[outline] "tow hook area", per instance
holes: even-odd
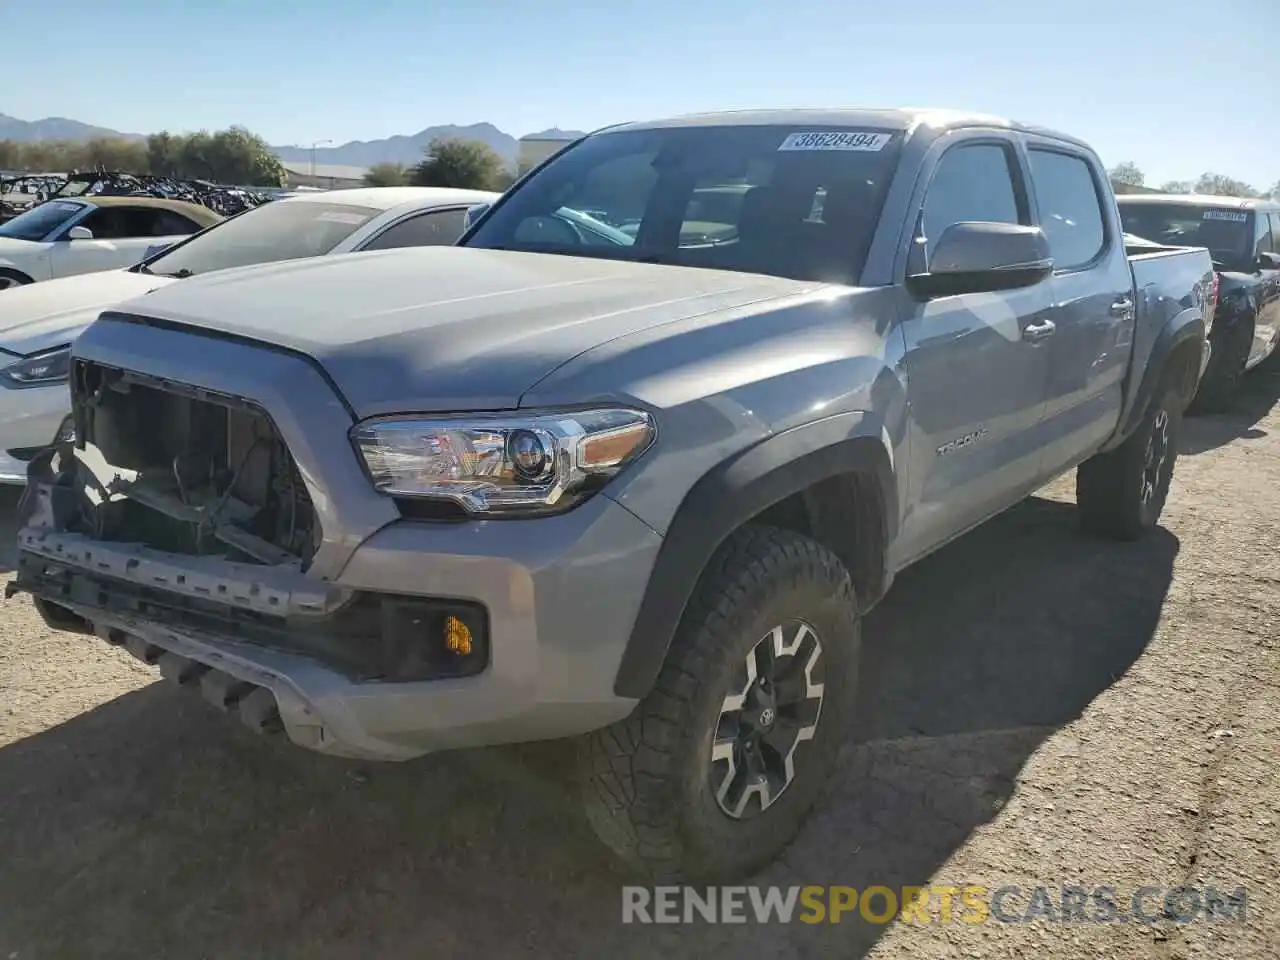
[[[285,730],[274,693],[268,688],[242,680],[227,673],[178,654],[166,651],[142,638],[114,628],[99,628],[94,631],[101,639],[126,651],[144,664],[159,667],[162,678],[177,687],[198,693],[209,703],[221,711],[235,716],[249,728],[260,734],[283,734]]]

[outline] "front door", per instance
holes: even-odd
[[[1280,214],[1268,214],[1260,210],[1255,214],[1255,263],[1253,269],[1258,272],[1260,279],[1258,293],[1257,316],[1249,367],[1259,363],[1275,350],[1280,339],[1280,271],[1259,262],[1258,255],[1264,252],[1280,254]]]
[[[908,386],[911,460],[907,468],[908,494],[894,563],[907,563],[1019,499],[1034,487],[1042,446],[1039,430],[1045,407],[1049,349],[1053,333],[1050,286],[1047,281],[1028,288],[1006,292],[943,297],[924,303],[910,302],[902,325]],[[1032,222],[1020,163],[1013,142],[994,133],[969,136],[947,147],[938,160],[923,196],[922,211],[912,249],[910,272],[924,268],[933,245],[946,227],[961,221]]]

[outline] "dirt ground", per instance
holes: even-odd
[[[1122,902],[1141,885],[1247,888],[1245,922],[872,924],[849,915],[839,924],[637,926],[621,924],[621,875],[590,836],[565,785],[564,752],[553,744],[441,755],[408,765],[370,766],[329,760],[254,737],[102,642],[47,631],[21,597],[0,607],[0,958],[263,958],[758,957],[1280,958],[1280,554],[1280,375],[1256,372],[1234,414],[1189,421],[1164,526],[1140,544],[1097,544],[1076,533],[1070,478],[905,573],[868,625],[862,704],[840,779],[793,847],[758,884],[845,885],[1114,886]]]

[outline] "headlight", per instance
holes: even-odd
[[[0,378],[8,387],[25,387],[42,386],[66,381],[69,375],[70,355],[70,346],[65,346],[38,355],[26,358],[0,370]]]
[[[377,490],[388,495],[454,501],[472,515],[523,515],[564,511],[592,494],[648,448],[656,431],[648,413],[623,407],[594,410],[454,417],[373,419],[356,425],[351,434]]]

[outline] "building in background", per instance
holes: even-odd
[[[329,164],[312,164],[308,161],[301,162],[282,162],[286,172],[286,187],[293,189],[300,187],[314,187],[324,189],[344,189],[364,186],[364,177],[368,171],[365,167]]]
[[[521,138],[518,142],[517,175],[522,175],[533,167],[557,153],[576,138],[571,136],[559,137],[527,136]]]

